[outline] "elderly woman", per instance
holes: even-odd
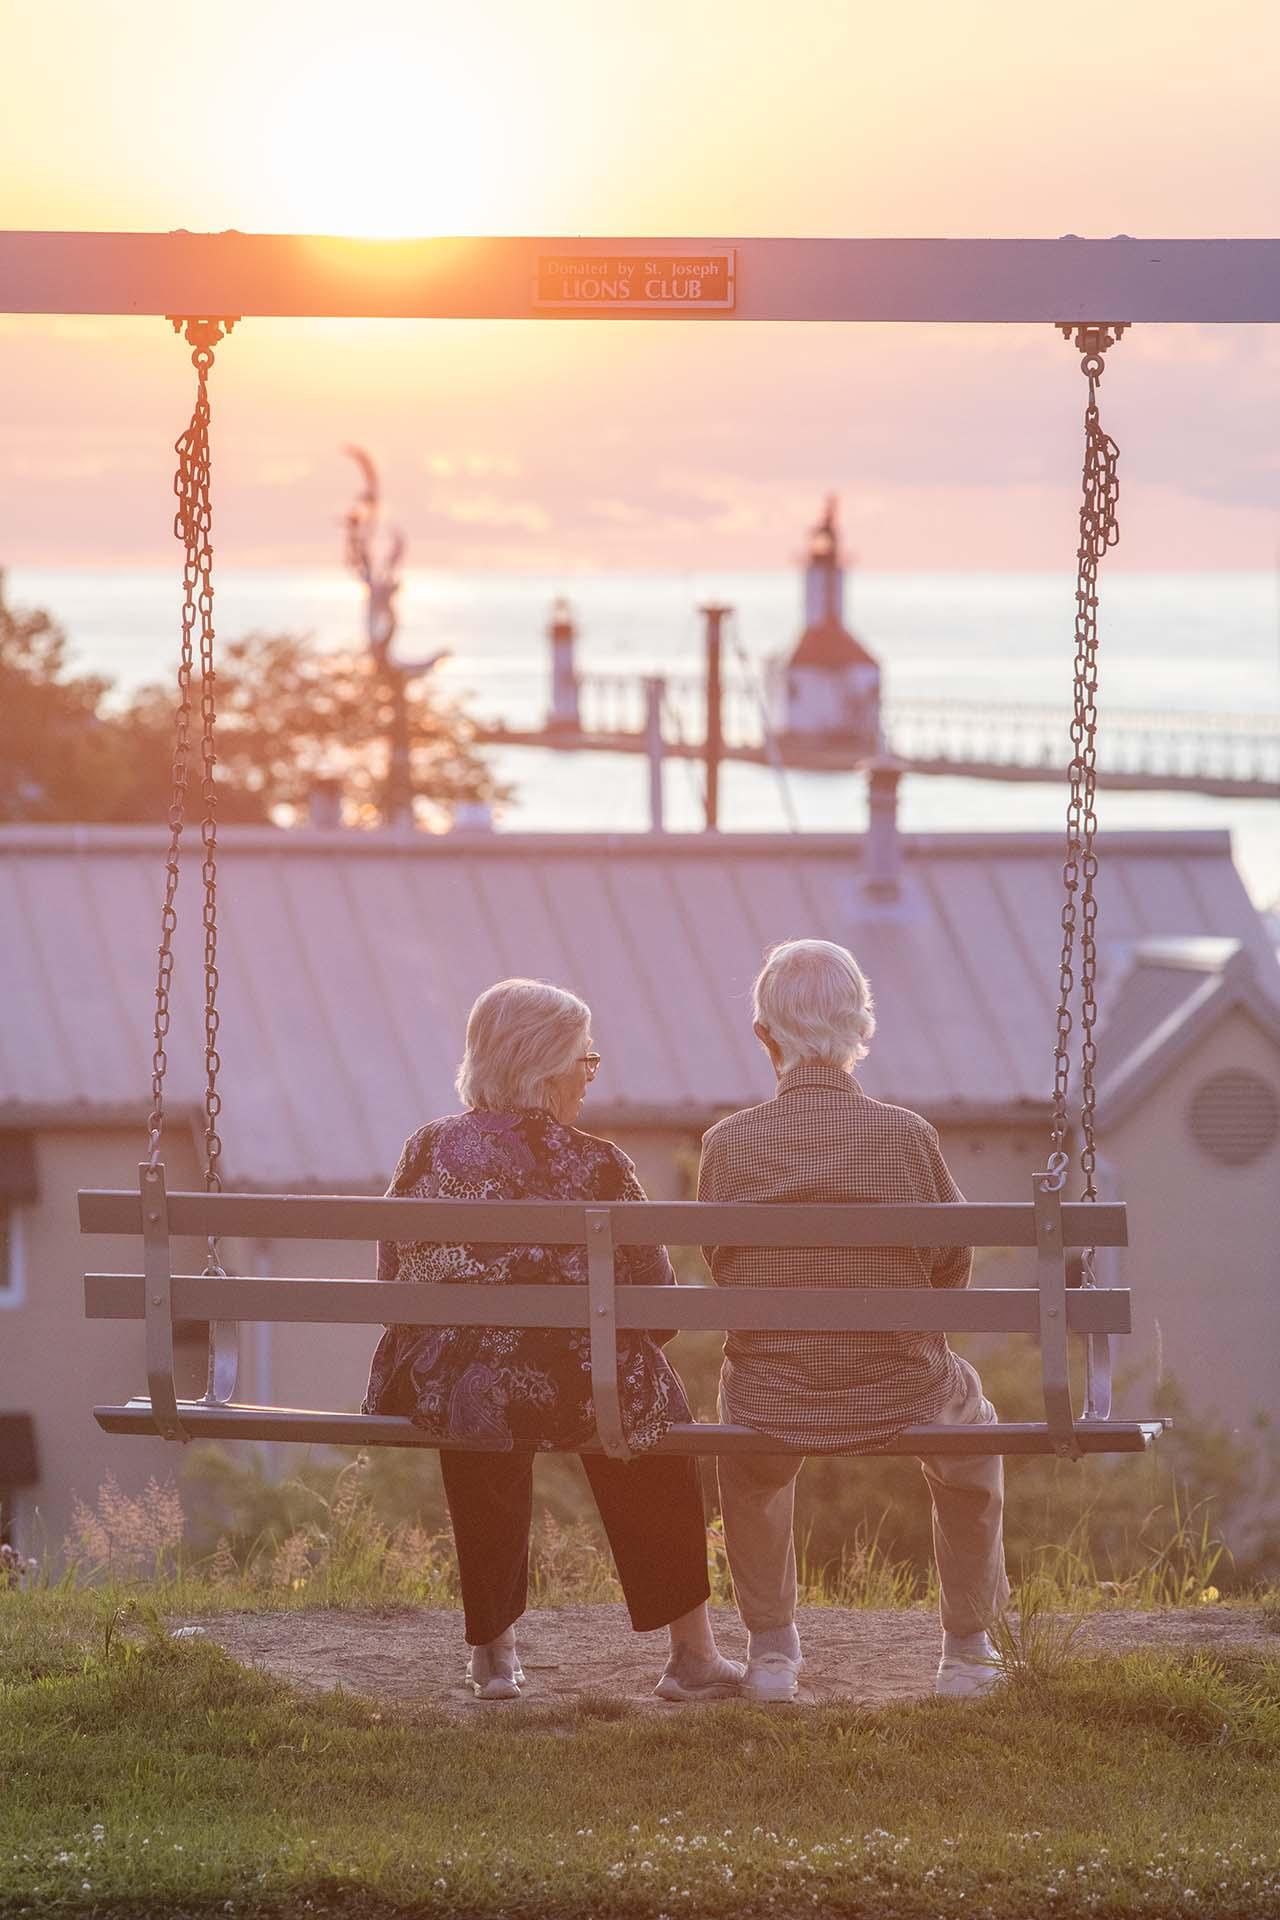
[[[517,1698],[523,1680],[513,1630],[526,1605],[533,1449],[579,1450],[595,1438],[588,1333],[579,1330],[389,1326],[374,1353],[364,1411],[405,1415],[442,1445],[442,1472],[457,1551],[470,1655],[467,1681],[483,1700]],[[456,1087],[466,1111],[433,1121],[407,1140],[389,1190],[390,1195],[481,1200],[642,1201],[646,1197],[629,1159],[615,1146],[572,1125],[600,1062],[591,1041],[589,1008],[576,995],[544,982],[511,978],[484,991],[471,1010]],[[670,1627],[670,1657],[655,1692],[667,1700],[713,1699],[736,1692],[743,1668],[719,1657],[708,1616],[705,1519],[696,1465],[689,1457],[656,1456],[621,1462],[589,1453],[581,1459],[607,1534],[635,1631]],[[586,1255],[582,1247],[380,1244],[378,1278],[443,1283],[586,1283]],[[673,1423],[692,1418],[681,1383],[654,1334],[632,1331],[617,1337],[622,1424],[630,1446],[644,1454]],[[616,1273],[623,1284],[675,1284],[664,1248],[619,1248]],[[476,1442],[496,1451],[452,1451],[449,1441]]]

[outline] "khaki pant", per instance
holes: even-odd
[[[1003,1553],[1003,1461],[999,1455],[924,1456],[920,1462],[933,1501],[933,1542],[939,1577],[941,1619],[944,1630],[965,1636],[990,1627],[1007,1605],[1009,1592]],[[789,1624],[794,1619],[797,1587],[793,1524],[795,1483],[803,1462],[795,1456],[746,1454],[719,1457],[717,1467],[726,1544],[738,1610],[751,1632]],[[998,1418],[973,1367],[956,1355],[960,1379],[957,1390],[936,1415],[937,1424],[988,1424]]]

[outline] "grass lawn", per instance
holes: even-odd
[[[600,1698],[568,1708],[475,1711],[459,1722],[428,1711],[380,1708],[347,1695],[303,1696],[239,1667],[207,1641],[172,1641],[157,1617],[122,1623],[101,1595],[56,1590],[0,1594],[0,1914],[462,1915],[522,1917],[736,1915],[999,1916],[1280,1915],[1280,1656],[1136,1656],[1060,1663],[979,1705],[932,1702],[868,1713],[853,1708],[638,1710]]]

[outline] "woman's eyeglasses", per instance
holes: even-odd
[[[580,1063],[586,1067],[586,1077],[588,1082],[594,1081],[601,1063],[601,1054],[593,1051],[579,1057]]]

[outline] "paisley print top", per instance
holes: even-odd
[[[374,1352],[363,1412],[405,1415],[432,1437],[474,1440],[507,1449],[517,1442],[541,1449],[572,1450],[595,1438],[588,1333],[584,1330],[389,1325]],[[542,1110],[503,1112],[475,1110],[433,1121],[407,1140],[389,1190],[391,1196],[488,1200],[643,1201],[646,1197],[629,1158],[614,1144],[561,1123]],[[442,1283],[587,1283],[586,1248],[381,1243],[378,1250],[378,1279]],[[634,1449],[652,1446],[671,1424],[692,1418],[681,1382],[652,1332],[629,1332],[618,1334],[618,1371],[623,1430]],[[675,1284],[673,1271],[664,1248],[625,1247],[614,1253],[619,1284]]]

